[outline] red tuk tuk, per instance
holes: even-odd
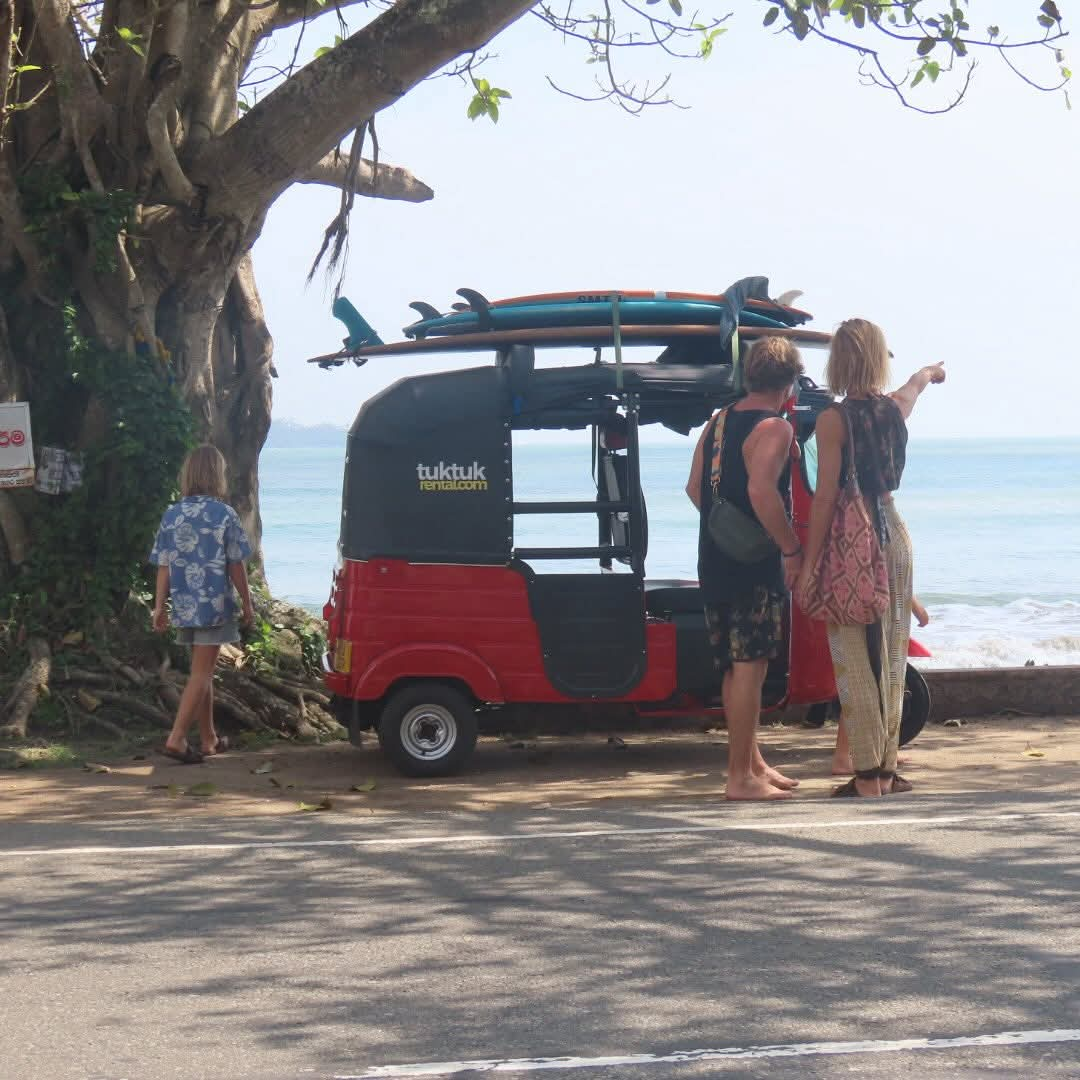
[[[489,352],[493,363],[401,379],[363,404],[348,435],[338,565],[324,615],[329,633],[324,680],[352,737],[373,728],[388,758],[407,775],[437,776],[461,769],[482,731],[506,730],[513,707],[560,706],[567,716],[601,703],[629,707],[642,717],[722,715],[697,582],[647,577],[648,518],[640,478],[640,427],[656,423],[686,435],[738,396],[739,345],[769,333],[784,333],[805,348],[826,347],[830,336],[804,327],[808,315],[768,300],[764,279],[744,279],[717,298],[669,301],[665,322],[652,308],[630,310],[636,294],[582,293],[576,303],[604,310],[561,312],[554,323],[513,313],[548,298],[527,298],[495,304],[466,289],[467,308],[443,315],[427,305],[414,304],[422,317],[405,341],[384,346],[348,304],[340,305],[352,333],[342,351],[312,360],[325,368],[381,357]],[[514,497],[513,431],[591,429],[596,499],[531,501]],[[762,706],[816,705],[819,715],[836,693],[825,629],[792,605],[787,618],[788,650],[770,665]],[[788,408],[802,452],[791,477],[795,528],[805,540],[815,472],[814,424],[832,397],[805,376]],[[591,515],[598,521],[597,544],[588,546],[549,545],[521,546],[514,525],[524,516]],[[901,741],[910,741],[926,722],[931,700],[922,676],[910,666]],[[585,364],[538,367],[537,350],[556,347],[586,352]],[[542,572],[551,561],[590,561],[585,573]],[[650,360],[623,359],[647,348]]]

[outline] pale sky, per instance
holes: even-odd
[[[533,18],[524,19],[495,41],[484,75],[513,94],[498,125],[464,115],[471,93],[453,78],[429,81],[376,119],[383,160],[407,167],[435,189],[436,199],[421,206],[357,199],[345,293],[386,341],[399,340],[414,298],[447,308],[459,286],[474,287],[492,299],[525,293],[604,288],[720,291],[739,276],[766,274],[774,294],[800,287],[815,328],[827,330],[855,314],[883,324],[895,356],[895,382],[928,361],[946,360],[950,381],[928,393],[911,426],[921,436],[1073,436],[1080,383],[1077,345],[1068,326],[1080,288],[1075,246],[1080,223],[1078,121],[1059,95],[1036,94],[988,55],[978,69],[968,101],[943,118],[909,113],[884,91],[860,86],[853,55],[761,29],[762,5],[733,0],[737,12],[708,62],[677,61],[642,49],[638,61],[656,75],[673,70],[672,91],[687,109],[659,108],[634,119],[610,105],[573,102],[550,89],[544,75],[588,93],[592,72],[579,45],[567,44]],[[339,197],[334,192],[307,186],[291,190],[273,209],[255,252],[257,277],[276,347],[275,418],[347,426],[364,400],[403,374],[435,369],[433,360],[387,360],[326,372],[303,364],[305,357],[337,349],[346,331],[332,316],[324,276],[305,287],[306,273]],[[332,16],[306,31],[302,59],[335,34]],[[1004,5],[982,3],[986,22]]]

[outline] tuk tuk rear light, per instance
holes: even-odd
[[[352,651],[352,642],[346,639],[338,638],[334,644],[333,655],[333,667],[336,672],[348,675],[351,671]]]

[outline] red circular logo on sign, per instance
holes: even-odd
[[[15,446],[20,446],[24,444],[25,440],[25,436],[24,432],[20,430],[11,432],[11,444]]]

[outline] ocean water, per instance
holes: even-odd
[[[912,440],[898,506],[914,539],[916,593],[931,612],[931,625],[915,633],[934,652],[933,667],[969,667],[1080,663],[1080,441],[994,440],[936,442]],[[269,578],[276,594],[318,611],[328,595],[338,535],[343,457],[343,448],[274,448],[263,451],[261,480],[264,542]],[[692,444],[656,444],[643,447],[642,476],[648,510],[650,538],[647,566],[648,577],[696,577],[696,513],[683,492]],[[519,498],[593,498],[587,435],[567,432],[558,442],[515,441],[515,495]],[[579,515],[546,519],[533,516],[518,519],[518,544],[595,544],[595,519]]]

